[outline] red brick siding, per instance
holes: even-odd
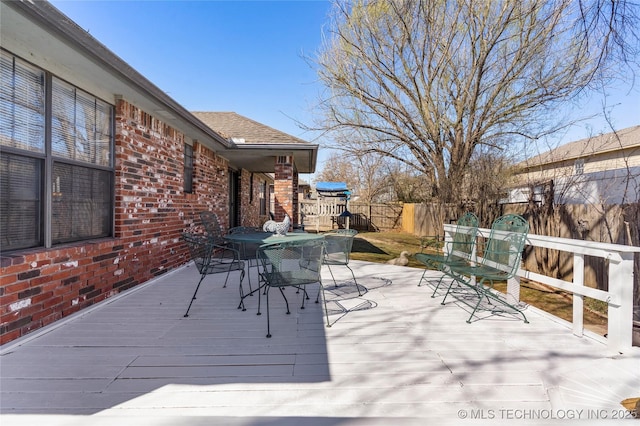
[[[197,216],[197,212],[204,210],[209,210],[213,212],[217,215],[223,229],[228,229],[229,182],[228,169],[228,162],[201,144],[196,143],[194,147],[194,180],[193,178],[194,190],[192,200],[188,200],[187,206],[190,218]]]
[[[260,187],[265,180],[260,174],[255,174],[243,169],[240,174],[241,178],[240,187],[240,201],[241,223],[245,226],[249,226],[260,227],[268,219],[265,217],[260,217],[259,212],[260,204],[259,195]],[[253,185],[251,182],[253,179]]]
[[[69,244],[47,249],[31,249],[2,255],[0,277],[0,344],[5,343],[162,274],[189,261],[188,256],[179,233],[197,223],[197,212],[208,209],[217,213],[223,226],[228,226],[228,162],[197,142],[194,147],[194,193],[188,194],[183,193],[183,151],[184,135],[152,116],[120,99],[116,107],[115,170],[115,237]],[[252,209],[258,210],[257,204]]]
[[[292,156],[277,158],[275,165],[274,188],[275,212],[275,220],[279,221],[283,219],[286,212],[290,216],[293,225],[297,223],[297,196],[298,174],[295,170]]]

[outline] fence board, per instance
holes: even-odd
[[[397,229],[401,229],[402,225],[402,210],[403,208],[401,203],[382,204],[371,204],[356,202],[349,202],[348,210],[351,214],[348,227],[362,231],[383,231]],[[345,209],[345,202],[336,202],[334,199],[325,204],[318,207],[316,200],[305,200],[301,201],[299,210],[302,214],[298,221],[303,224],[306,229],[324,231],[345,226],[345,220],[336,216]]]

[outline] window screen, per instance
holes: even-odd
[[[53,169],[52,224],[52,243],[58,243],[98,237],[110,236],[111,222],[110,208],[111,202],[111,172],[104,171],[78,166],[59,163],[55,163]]]
[[[0,157],[0,192],[1,244],[3,250],[17,249],[31,247],[42,244],[42,228],[41,223],[42,178],[41,173],[43,160],[3,153]]]
[[[188,144],[184,144],[184,193],[192,193],[193,187],[193,147]]]

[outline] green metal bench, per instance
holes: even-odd
[[[507,214],[497,219],[492,224],[490,234],[479,262],[474,264],[451,264],[442,272],[452,280],[441,304],[444,305],[448,296],[452,295],[474,309],[466,323],[470,323],[484,298],[490,303],[494,300],[522,315],[525,323],[529,322],[520,308],[510,303],[498,293],[493,290],[495,282],[508,280],[515,276],[519,268],[529,228],[527,221],[520,215]],[[474,306],[466,296],[452,290],[457,283],[460,287],[470,289],[473,297],[478,299]],[[498,311],[492,307],[491,311]]]
[[[478,219],[474,213],[467,212],[457,221],[456,228],[453,234],[452,240],[445,242],[443,249],[444,253],[419,253],[414,256],[417,260],[425,265],[425,269],[418,284],[419,287],[425,279],[425,275],[429,268],[443,271],[453,265],[469,265],[475,250],[475,246],[478,230]],[[431,297],[435,297],[445,275],[442,275],[435,288]]]

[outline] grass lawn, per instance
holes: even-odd
[[[393,258],[398,257],[401,251],[408,251],[410,254],[408,267],[424,268],[423,264],[416,261],[413,255],[421,250],[420,237],[401,231],[388,231],[384,232],[360,232],[355,236],[351,258],[355,260],[383,263]],[[570,322],[572,321],[572,311],[571,294],[563,291],[522,279],[520,292],[521,300],[529,304]],[[607,311],[606,305],[585,297],[584,323],[586,328],[601,335],[606,333],[607,323],[606,315]],[[506,292],[506,283],[496,283],[495,289],[502,292]]]
[[[409,258],[409,267],[423,267],[423,264],[416,261],[412,256],[416,253],[420,253],[420,241],[419,237],[405,232],[397,231],[390,231],[386,232],[361,232],[356,235],[353,245],[351,259],[358,260],[383,263],[389,260],[398,257],[402,251],[407,251],[412,254]]]

